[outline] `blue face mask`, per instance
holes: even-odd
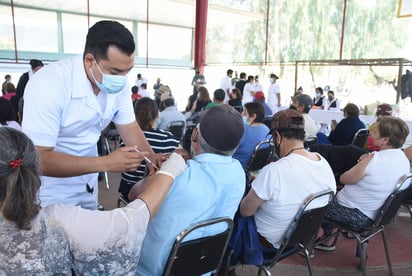
[[[249,122],[247,121],[248,117],[246,116],[242,116],[243,121],[244,125],[249,125]]]
[[[94,61],[96,65],[96,66],[102,75],[102,83],[98,82],[94,76],[93,72],[92,71],[90,67],[90,70],[91,74],[94,80],[96,85],[99,89],[108,93],[109,94],[114,94],[118,93],[123,90],[123,89],[126,85],[127,81],[127,76],[116,75],[106,74],[102,72],[96,61]]]

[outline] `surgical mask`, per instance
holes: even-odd
[[[274,79],[272,78],[270,78],[270,83],[274,83]]]
[[[242,116],[243,121],[244,125],[249,125],[249,123],[247,119],[249,118],[246,116]]]
[[[96,61],[94,61],[96,65],[96,66],[102,75],[102,83],[98,82],[95,77],[90,67],[90,70],[91,74],[94,80],[96,85],[99,89],[108,93],[109,94],[114,94],[118,93],[123,90],[123,89],[126,85],[127,81],[127,76],[116,75],[106,74],[102,72]]]
[[[379,150],[374,144],[374,140],[372,136],[369,136],[367,140],[367,143],[369,150],[373,151],[377,151]]]
[[[320,97],[322,95],[320,93],[316,93],[316,97]]]

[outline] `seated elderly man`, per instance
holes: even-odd
[[[162,275],[163,270],[174,241],[179,232],[191,224],[207,219],[224,216],[233,218],[245,189],[245,174],[239,162],[231,157],[237,147],[244,131],[242,119],[238,111],[227,105],[220,105],[201,112],[198,127],[194,129],[191,139],[191,150],[194,156],[192,160],[187,161],[187,168],[181,176],[176,178],[173,186],[156,216],[149,225],[143,245],[142,252],[137,271],[137,275]],[[135,185],[128,197],[132,199],[139,193],[140,186]],[[202,235],[214,234],[217,229],[213,228],[200,234]],[[190,238],[199,238],[195,235]]]
[[[296,110],[300,113],[301,113],[304,118],[305,122],[305,138],[312,137],[316,137],[318,130],[319,132],[319,128],[316,124],[316,123],[308,114],[313,104],[313,101],[309,95],[305,94],[300,94],[292,98],[292,103],[291,108]]]
[[[252,187],[248,193],[243,199],[240,205],[240,214],[245,217],[254,215],[258,232],[260,236],[263,245],[267,247],[279,248],[284,234],[287,228],[293,219],[299,207],[310,195],[329,189],[336,191],[336,186],[334,176],[331,168],[326,160],[320,154],[307,151],[304,147],[304,119],[302,115],[296,111],[291,109],[277,112],[274,116],[271,123],[271,133],[275,140],[276,150],[280,159],[265,166],[252,183]],[[319,206],[313,205],[314,208]]]
[[[186,123],[186,119],[184,115],[180,112],[178,111],[176,106],[175,105],[175,99],[167,86],[163,86],[158,90],[162,92],[162,93],[160,97],[160,105],[159,109],[163,111],[160,112],[157,128],[162,129],[167,129],[170,122],[175,121],[182,121]]]
[[[361,156],[357,164],[340,176],[340,182],[346,185],[338,193],[327,210],[326,217],[330,218],[357,228],[363,229],[371,226],[385,200],[393,190],[403,175],[409,173],[410,169],[409,161],[401,149],[404,142],[409,133],[408,125],[399,118],[389,116],[379,117],[376,123],[376,127],[372,130],[370,135],[373,139],[373,145],[377,147],[378,151],[365,155]],[[321,240],[326,239],[328,235],[332,234],[333,226],[327,224],[323,226],[325,233]],[[326,250],[334,250],[335,246],[326,243],[315,246],[315,248]]]

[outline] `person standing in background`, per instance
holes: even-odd
[[[264,91],[263,88],[263,87],[259,82],[259,77],[257,74],[254,79],[254,92],[263,91]]]
[[[243,95],[242,105],[244,106],[245,104],[249,102],[253,102],[255,93],[253,84],[254,78],[253,76],[248,76],[247,82],[244,86]]]
[[[270,76],[270,82],[271,84],[268,91],[268,98],[267,103],[268,105],[271,109],[273,114],[274,114],[278,111],[281,106],[281,100],[280,87],[276,82],[279,78],[277,75],[272,73]]]
[[[240,79],[236,82],[235,87],[236,88],[238,88],[241,92],[243,97],[243,92],[245,84],[247,83],[246,76],[247,76],[245,72],[241,72],[240,75]]]
[[[232,81],[233,71],[232,69],[228,69],[225,77],[222,79],[220,88],[224,90],[225,92],[225,98],[224,103],[226,103],[229,101],[231,92],[233,87],[232,86]]]
[[[160,86],[162,85],[161,83],[161,79],[159,78],[157,78],[156,82],[153,86],[154,94],[154,98],[156,103],[159,108],[160,104],[160,96],[161,96],[158,90],[159,90]]]
[[[144,82],[147,86],[147,79],[142,77],[142,76],[139,72],[137,75],[137,78],[135,82],[135,86],[137,86],[140,94],[141,88],[142,90],[141,86]]]
[[[5,80],[2,84],[2,93],[3,95],[7,93],[6,92],[5,86],[9,83],[11,83],[11,75],[7,74],[6,76],[5,74]]]

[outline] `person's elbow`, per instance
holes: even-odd
[[[256,209],[251,207],[251,206],[247,204],[247,202],[242,201],[240,205],[239,210],[240,214],[244,217],[247,217],[252,216],[256,213]]]

